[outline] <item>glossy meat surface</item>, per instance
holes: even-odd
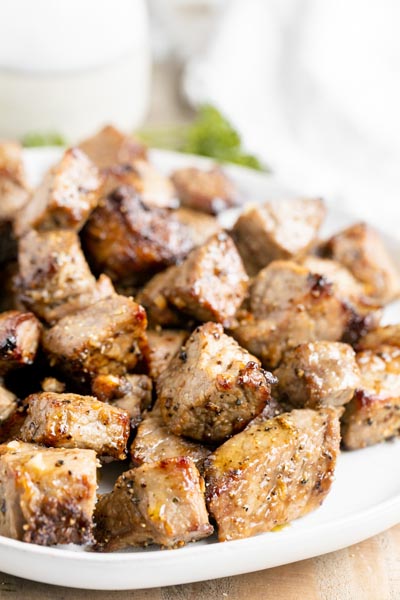
[[[197,328],[187,341],[184,348],[175,356],[157,380],[157,397],[164,422],[172,432],[178,435],[184,435],[199,441],[220,442],[234,433],[243,429],[249,421],[259,414],[271,400],[271,385],[276,381],[272,374],[261,369],[258,360],[238,345],[236,341],[224,333],[221,325],[209,322]]]
[[[41,330],[41,325],[37,318],[30,312],[25,312],[13,310],[0,313],[0,374],[3,374],[12,369],[21,366],[32,364],[35,358],[37,352]]]
[[[274,529],[304,515],[320,506],[331,488],[340,442],[339,420],[335,409],[328,408],[318,411],[307,409],[294,410],[263,422],[257,420],[217,449],[206,461],[206,494],[209,511],[217,523],[219,541],[225,541],[243,538]]]
[[[173,548],[211,535],[213,528],[209,523],[204,497],[204,483],[191,459],[179,457],[142,465],[125,473],[119,477],[112,492],[101,497],[96,507],[95,519],[97,524],[96,536],[101,550],[115,550],[130,546],[146,546],[150,544],[158,544],[165,547]]]

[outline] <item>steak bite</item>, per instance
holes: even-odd
[[[18,210],[22,208],[28,200],[29,190],[26,179],[22,156],[22,146],[16,142],[10,141],[0,142],[0,222],[12,222],[14,219]]]
[[[192,240],[195,248],[196,247],[203,245],[211,236],[222,232],[222,228],[216,217],[194,210],[185,207],[181,207],[173,212],[175,218],[190,230],[190,237]]]
[[[142,351],[146,346],[146,336],[145,331],[147,323],[145,310],[130,298],[115,295],[107,299],[102,300],[74,314],[64,317],[50,329],[44,332],[42,340],[43,349],[49,357],[51,365],[55,365],[72,377],[83,383],[88,382],[97,374],[108,374],[123,375],[128,371],[133,369],[142,355]]]
[[[189,335],[188,331],[179,330],[165,329],[158,331],[153,331],[149,330],[147,333],[148,345],[149,348],[147,357],[149,373],[152,378],[156,380],[160,375],[168,366],[172,359],[180,350]]]
[[[277,388],[280,399],[285,403],[300,408],[318,408],[322,406],[340,406],[349,402],[360,383],[360,375],[355,356],[355,352],[347,343],[318,341],[301,344],[285,353],[283,359],[278,368],[274,373],[278,380]]]
[[[39,186],[34,192],[29,201],[18,214],[15,223],[15,230],[18,237],[32,228],[40,230],[65,229],[80,230],[91,212],[98,202],[102,181],[98,171],[95,166],[82,151],[76,148],[71,148],[65,152],[59,163],[49,170]]]
[[[31,313],[14,310],[10,310],[0,314],[0,375],[16,367],[32,364],[35,358],[38,347],[41,330],[41,325],[37,318]]]
[[[147,147],[135,138],[125,135],[112,125],[106,125],[95,135],[83,141],[79,144],[79,148],[89,157],[98,168],[103,169],[117,165],[132,165],[138,158],[143,159],[147,159]]]
[[[133,465],[139,466],[145,463],[155,462],[169,458],[178,457],[187,457],[192,460],[201,473],[202,472],[204,460],[212,451],[203,445],[173,434],[164,423],[158,406],[156,405],[152,411],[146,414],[143,420],[139,425],[134,439],[130,448],[130,454]]]
[[[221,233],[212,237],[202,246],[192,251],[185,261],[178,267],[170,285],[165,289],[165,294],[170,303],[180,310],[200,321],[214,321],[226,324],[232,320],[237,310],[242,303],[247,291],[248,278],[244,270],[242,262],[234,244],[229,236],[225,233]]]
[[[373,350],[383,345],[388,345],[400,348],[400,324],[394,324],[392,325],[382,326],[372,330],[358,340],[357,346],[357,350],[364,350],[371,349]]]
[[[121,549],[130,546],[146,546],[150,544],[158,544],[164,547],[173,548],[207,537],[214,531],[209,523],[204,497],[204,482],[191,459],[180,457],[147,464],[129,471],[119,477],[112,492],[100,497],[95,510],[96,534],[99,549],[110,551]]]
[[[237,342],[224,333],[221,325],[209,322],[197,328],[186,342],[184,349],[173,358],[166,369],[162,372],[157,381],[157,397],[163,419],[170,430],[177,435],[184,435],[199,441],[218,442],[243,429],[249,421],[259,414],[271,400],[271,384],[276,382],[272,374],[261,369],[258,360],[237,344]]]
[[[333,285],[322,276],[312,273],[302,266],[290,261],[274,261],[256,276],[250,289],[249,300],[249,312],[242,315],[237,326],[231,332],[241,345],[260,358],[265,366],[273,368],[278,365],[285,351],[301,343],[321,340],[336,341],[341,339],[348,325],[350,309],[334,294]]]
[[[28,406],[26,419],[20,431],[20,439],[25,442],[30,442],[58,448],[84,448],[94,450],[98,456],[122,460],[126,459],[126,448],[130,431],[130,422],[128,412],[109,405],[90,396],[81,396],[77,394],[63,393],[41,392],[30,396],[25,400]]]
[[[166,296],[166,292],[172,284],[177,273],[178,266],[172,266],[164,271],[153,276],[150,280],[138,293],[136,297],[137,302],[145,307],[149,323],[152,326],[178,327],[183,325],[183,315],[173,306],[169,302]]]
[[[79,239],[75,231],[59,230],[39,232],[32,230],[19,240],[19,271],[17,279],[17,289],[20,302],[48,323],[52,324],[67,315],[78,311],[104,298],[109,297],[115,293],[110,280],[105,275],[101,275],[98,281],[93,276],[82,252]]]
[[[361,375],[361,381],[351,401],[346,407],[342,420],[342,438],[344,446],[349,449],[356,449],[375,444],[400,434],[400,349],[394,347],[381,345],[372,350],[366,350],[358,353],[356,358]]]
[[[96,454],[91,450],[41,448],[32,444],[26,444],[14,441],[0,447],[0,493],[2,500],[2,509],[0,513],[0,534],[12,538],[42,545],[66,544],[70,543],[86,544],[93,542],[92,527],[92,519],[96,498],[96,469],[97,465]]]
[[[340,441],[339,421],[336,409],[326,408],[319,411],[302,409],[283,414],[264,422],[257,420],[218,448],[206,461],[206,496],[209,511],[217,523],[219,542],[247,537],[274,529],[306,514],[320,506],[331,488]]]
[[[195,210],[211,214],[217,214],[222,211],[235,206],[238,204],[238,193],[232,182],[220,168],[214,167],[209,170],[205,170],[194,167],[189,167],[176,170],[171,177],[182,205]]]
[[[261,205],[249,205],[239,217],[232,229],[233,236],[247,271],[251,275],[255,275],[272,261],[282,259],[297,259],[305,255],[315,242],[318,232],[326,213],[325,205],[321,199],[309,199],[299,198],[290,200],[286,199],[271,201]]]
[[[348,268],[354,276],[358,280],[364,285],[365,293],[376,303],[386,304],[399,295],[400,291],[400,279],[399,274],[378,233],[371,227],[364,223],[358,223],[331,237],[326,244],[326,251],[328,255]]]
[[[3,385],[0,379],[0,426],[16,411],[17,407],[17,400],[16,396]]]
[[[114,281],[126,284],[134,284],[147,279],[154,273],[184,258],[193,247],[187,228],[175,219],[169,211],[150,207],[143,202],[135,190],[127,186],[118,188],[109,196],[103,199],[88,221],[83,234],[85,246],[91,261],[98,272],[105,272]]]
[[[99,375],[95,377],[92,383],[92,392],[97,398],[103,402],[108,402],[117,408],[125,410],[129,414],[131,426],[136,427],[142,418],[142,413],[150,407],[152,403],[152,380],[147,375],[132,374],[124,376],[104,375]]]

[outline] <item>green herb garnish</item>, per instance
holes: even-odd
[[[66,142],[65,138],[60,134],[56,132],[41,133],[37,132],[30,132],[23,137],[21,141],[23,146],[28,147],[55,146],[65,146]]]

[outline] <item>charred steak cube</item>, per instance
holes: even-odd
[[[0,382],[0,425],[4,423],[17,409],[17,398],[12,392],[7,389]]]
[[[75,378],[84,382],[90,381],[96,374],[109,374],[122,375],[134,368],[142,355],[142,351],[146,344],[146,338],[145,331],[147,323],[145,310],[130,298],[116,295],[106,299],[102,300],[74,314],[64,317],[55,325],[44,333],[42,341],[43,348],[48,355],[51,363]]]
[[[88,221],[83,234],[85,246],[92,262],[97,271],[106,273],[114,281],[125,283],[136,283],[148,279],[150,275],[184,258],[193,247],[187,228],[173,217],[169,211],[147,206],[133,188],[126,186],[118,187],[109,197],[103,199]]]
[[[177,170],[172,174],[171,178],[183,206],[210,214],[217,214],[222,211],[237,205],[238,203],[238,193],[232,182],[221,169],[215,167],[209,170],[205,170],[194,167],[190,167]]]
[[[139,466],[145,463],[155,462],[169,458],[186,456],[191,459],[201,473],[205,458],[212,452],[205,446],[176,435],[172,433],[164,423],[158,406],[156,405],[152,411],[146,414],[143,420],[138,427],[137,432],[130,449],[130,454],[132,462],[135,466]]]
[[[94,450],[98,456],[124,460],[126,456],[126,448],[130,431],[130,422],[128,412],[109,405],[90,396],[81,396],[77,394],[63,393],[42,392],[29,396],[26,401],[28,406],[26,419],[20,433],[20,438],[24,441],[59,448],[84,448]]]
[[[102,182],[98,170],[95,166],[82,151],[74,147],[66,151],[58,164],[50,169],[39,186],[34,192],[29,201],[18,214],[15,223],[15,230],[18,237],[32,228],[40,230],[47,230],[60,228],[67,229],[80,230],[87,218],[98,202]]]
[[[365,292],[373,301],[383,304],[389,302],[400,294],[400,276],[379,235],[373,228],[364,223],[357,223],[332,237],[326,244],[326,251],[328,255],[348,268],[357,280],[364,284]]]
[[[259,273],[255,278],[250,289],[249,307],[250,313],[242,316],[238,325],[231,332],[241,345],[260,358],[266,367],[274,368],[278,365],[285,351],[301,343],[321,340],[336,341],[341,339],[348,325],[349,317],[349,309],[334,293],[333,285],[322,276],[312,273],[302,266],[289,261],[274,261]]]
[[[29,192],[26,179],[22,156],[22,146],[14,141],[0,142],[0,221],[12,222],[14,219],[18,210],[22,208],[28,200]]]
[[[375,444],[400,434],[400,349],[389,346],[379,346],[372,350],[366,350],[357,354],[357,362],[361,375],[361,382],[357,389],[353,398],[347,406],[342,419],[342,438],[344,446],[349,449],[356,449]]]
[[[167,367],[173,358],[179,351],[190,334],[186,331],[180,330],[165,329],[160,331],[152,330],[147,331],[148,347],[148,363],[149,373],[152,378],[157,380],[160,375]]]
[[[229,236],[225,232],[212,237],[202,246],[192,251],[185,261],[178,267],[175,276],[165,293],[170,303],[180,310],[201,321],[214,321],[227,324],[234,316],[237,310],[242,303],[247,290],[248,278],[244,270],[242,262],[234,244]]]
[[[103,402],[109,402],[114,406],[124,410],[129,414],[131,427],[136,427],[141,420],[142,413],[151,406],[152,400],[152,380],[147,375],[131,374],[126,376],[104,375],[99,375],[95,377],[92,383],[92,393]]]
[[[314,243],[326,211],[323,201],[319,199],[306,199],[300,198],[291,200],[286,199],[271,201],[261,205],[250,205],[239,217],[233,227],[232,234],[237,245],[247,271],[251,275],[255,275],[264,267],[274,260],[299,258],[307,253]]]
[[[243,538],[272,530],[277,526],[285,524],[306,514],[320,506],[331,488],[340,441],[339,421],[336,409],[326,408],[319,411],[301,409],[282,414],[263,423],[257,420],[218,448],[206,461],[206,496],[209,511],[217,523],[219,540],[224,541]]]
[[[354,351],[347,343],[318,341],[301,344],[285,353],[279,367],[274,372],[278,380],[278,394],[282,401],[296,407],[317,408],[323,406],[340,406],[349,402],[360,383],[360,375]]]
[[[38,320],[32,313],[13,310],[0,313],[0,375],[16,367],[32,364],[35,358],[38,347],[41,330],[41,326]]]
[[[177,435],[184,435],[200,441],[220,442],[245,427],[248,422],[260,413],[271,399],[271,385],[276,379],[269,373],[260,368],[259,361],[240,346],[232,338],[225,334],[221,325],[209,322],[197,328],[180,352],[173,359],[157,380],[157,397],[163,419],[170,430]]]
[[[192,461],[188,458],[180,457],[147,464],[127,472],[120,476],[112,492],[101,497],[97,504],[95,514],[97,539],[100,549],[110,551],[132,546],[146,546],[150,544],[158,544],[165,547],[173,548],[211,535],[213,528],[209,523],[204,497],[204,483]]]
[[[147,150],[145,146],[135,138],[125,135],[113,126],[107,125],[100,130],[97,134],[83,141],[79,144],[79,148],[89,157],[98,168],[102,169],[118,165],[130,165],[139,158],[146,159],[147,155]]]
[[[92,520],[96,497],[96,471],[97,463],[95,451],[89,450],[40,448],[36,445],[17,442],[11,442],[0,447],[0,493],[2,500],[2,509],[0,513],[0,534],[12,538],[42,545],[66,544],[70,543],[86,544],[93,542],[92,527]]]
[[[115,293],[109,278],[102,274],[97,282],[93,276],[86,261],[76,232],[65,230],[55,230],[42,232],[31,231],[21,238],[19,242],[19,272],[17,280],[17,287],[19,300],[42,319],[51,324],[67,315],[78,311],[103,298],[109,297]]]

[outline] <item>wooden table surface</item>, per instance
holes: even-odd
[[[375,537],[346,549],[289,565],[245,575],[179,586],[122,592],[106,592],[70,589],[32,582],[0,573],[0,600],[135,600],[243,600],[325,600],[400,600],[400,525]],[[173,64],[155,68],[153,99],[148,119],[149,124],[183,121],[192,113],[181,101],[177,92],[178,71]]]

